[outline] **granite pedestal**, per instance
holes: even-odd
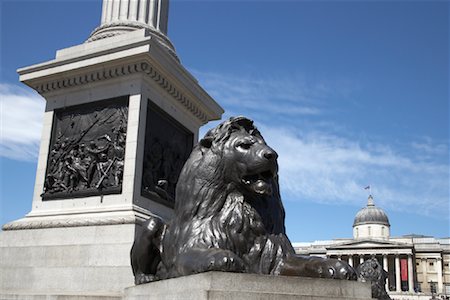
[[[188,300],[237,299],[254,300],[269,299],[273,300],[284,299],[319,300],[343,299],[362,300],[372,299],[370,283],[365,283],[341,280],[277,276],[215,272],[209,272],[166,280],[125,288],[123,300],[132,300],[154,299],[163,300]]]

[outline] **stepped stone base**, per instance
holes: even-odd
[[[12,294],[0,294],[0,300],[121,300],[122,296],[113,294],[109,295],[67,295],[49,294],[43,295],[39,294],[35,295],[31,294],[16,294],[10,293]]]
[[[120,299],[124,288],[134,284],[134,279],[130,265],[129,255],[135,232],[135,224],[89,226],[12,230],[0,232],[0,299]]]
[[[337,300],[341,299],[352,300],[372,300],[370,283],[366,283],[337,280],[279,276],[272,276],[216,272],[209,272],[189,276],[160,281],[126,288],[124,294],[123,300],[139,300],[143,299],[174,300],[199,300],[226,299],[261,300],[268,299],[272,300],[285,299],[316,300]]]

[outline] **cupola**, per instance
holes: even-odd
[[[390,231],[390,224],[387,216],[385,212],[379,207],[375,206],[374,201],[372,195],[369,195],[368,199],[367,206],[363,208],[356,214],[353,225],[353,235],[354,239],[389,239]]]

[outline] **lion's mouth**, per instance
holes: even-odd
[[[245,175],[242,178],[242,182],[252,191],[258,194],[265,194],[269,195],[272,194],[272,187],[271,180],[274,176],[274,174],[271,170],[267,170],[260,173]]]

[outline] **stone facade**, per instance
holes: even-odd
[[[376,258],[388,273],[386,288],[392,299],[429,299],[433,294],[440,297],[450,297],[450,238],[438,238],[414,235],[395,237],[389,236],[389,222],[377,210],[378,218],[372,214],[360,223],[355,217],[355,224],[353,229],[354,239],[339,239],[324,241],[316,241],[309,243],[292,243],[298,254],[310,255],[335,258],[344,260],[354,267],[372,257]],[[368,206],[374,205],[370,196]],[[372,218],[372,222],[367,220]],[[384,232],[380,229],[384,227]]]

